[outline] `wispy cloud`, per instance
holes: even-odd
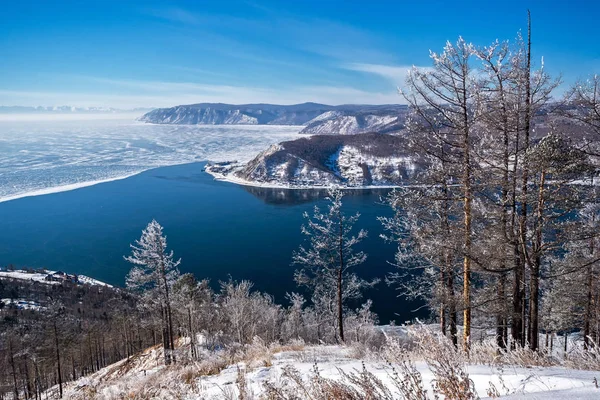
[[[403,85],[409,73],[413,66],[407,66],[385,65],[375,64],[353,63],[342,65],[342,68],[353,71],[362,72],[379,76],[391,82],[396,85]],[[422,70],[426,70],[430,67],[417,67]]]
[[[256,56],[256,51],[246,52],[249,48],[259,47],[256,42],[267,42],[277,50],[294,50],[319,56],[323,58],[337,60],[346,62],[372,60],[379,62],[389,62],[394,56],[382,46],[383,37],[361,27],[328,19],[309,17],[299,17],[281,10],[270,9],[252,2],[244,2],[247,7],[260,10],[262,15],[255,14],[251,17],[244,17],[222,14],[197,13],[180,8],[153,9],[145,12],[163,20],[180,23],[180,33],[187,36],[199,37],[199,32],[204,40],[195,44],[208,47],[231,56],[242,56],[250,61],[275,63],[278,58]],[[250,56],[252,53],[257,57],[254,61]]]
[[[192,25],[200,23],[200,18],[196,14],[181,8],[175,7],[169,7],[167,8],[148,8],[143,10],[144,13],[152,16],[156,18],[172,22],[184,24],[192,24]]]

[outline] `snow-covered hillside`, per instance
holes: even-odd
[[[195,124],[212,125],[255,125],[259,123],[257,118],[246,114],[239,110],[221,110],[209,107],[205,108],[191,109],[184,106],[180,106],[170,109],[158,109],[146,114],[140,118],[141,121],[166,124],[184,124],[191,125]]]
[[[151,111],[139,118],[140,121],[158,124],[176,124],[227,125],[301,125],[336,107],[314,103],[306,103],[288,106],[264,104],[255,104],[235,105],[215,103],[201,103],[203,104],[182,105],[169,108],[162,108]]]
[[[217,178],[248,185],[280,187],[322,187],[334,184],[349,187],[394,186],[405,184],[414,176],[421,167],[421,163],[406,151],[404,140],[398,136],[375,134],[362,134],[343,136],[315,136],[273,145],[246,164],[237,164],[225,163],[208,165],[206,170]]]
[[[206,353],[203,359],[193,364],[165,367],[162,363],[162,350],[157,347],[149,349],[142,354],[109,366],[89,376],[67,384],[65,399],[96,399],[147,398],[203,400],[216,399],[326,399],[326,389],[335,389],[338,393],[355,388],[358,394],[364,393],[362,387],[373,387],[375,396],[370,399],[408,399],[397,385],[405,378],[408,370],[413,378],[420,377],[427,398],[434,398],[436,382],[440,382],[441,376],[426,360],[416,359],[410,362],[414,368],[406,369],[399,364],[361,353],[357,348],[340,346],[312,346],[282,347],[271,352],[265,348],[262,352],[257,345],[254,350],[248,353],[245,360],[225,365],[217,353]],[[600,399],[600,392],[595,383],[600,374],[596,371],[588,371],[556,367],[530,367],[502,365],[467,364],[464,370],[472,382],[474,391],[479,398],[532,399]],[[391,397],[385,396],[385,390],[389,391]],[[436,398],[449,398],[442,395]],[[347,397],[352,399],[365,397]]]
[[[388,111],[379,111],[371,113],[367,111],[355,112],[331,111],[323,114],[307,123],[306,126],[300,133],[305,134],[341,134],[345,135],[372,132],[386,133],[402,131],[405,115],[398,110],[393,109]]]
[[[63,281],[69,281],[75,283],[99,286],[113,287],[113,286],[98,280],[82,275],[71,275],[58,271],[54,271],[39,269],[41,270],[34,270],[30,271],[22,270],[0,270],[0,278],[25,280],[49,284],[59,284]]]

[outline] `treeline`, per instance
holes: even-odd
[[[14,398],[30,398],[41,399],[46,389],[58,384],[62,392],[62,382],[76,379],[142,350],[156,343],[157,334],[140,322],[145,318],[136,308],[136,299],[126,291],[103,286],[81,285],[71,282],[56,283],[52,284],[18,279],[3,278],[0,282],[0,299],[25,299],[36,304],[35,309],[20,309],[17,305],[5,304],[0,308],[0,398],[10,395]]]

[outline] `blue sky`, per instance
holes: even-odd
[[[486,45],[497,39],[513,39],[518,31],[526,29],[526,10],[532,9],[534,58],[538,63],[543,55],[546,69],[555,76],[561,73],[566,84],[600,71],[600,43],[597,32],[600,1],[424,1],[284,0],[196,1],[56,1],[0,0],[0,105],[43,105],[108,106],[120,108],[167,106],[200,102],[250,103],[261,102],[288,104],[312,101],[334,104],[353,103],[401,103],[396,88],[410,66],[429,66],[429,50],[440,51],[446,40],[454,41],[460,35],[477,45]]]

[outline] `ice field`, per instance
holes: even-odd
[[[43,194],[73,189],[107,181],[124,178],[155,167],[202,161],[248,161],[271,144],[295,138],[302,127],[290,126],[241,126],[155,125],[120,119],[99,120],[89,119],[85,120],[40,120],[30,121],[22,120],[0,121],[0,202],[27,196]]]

